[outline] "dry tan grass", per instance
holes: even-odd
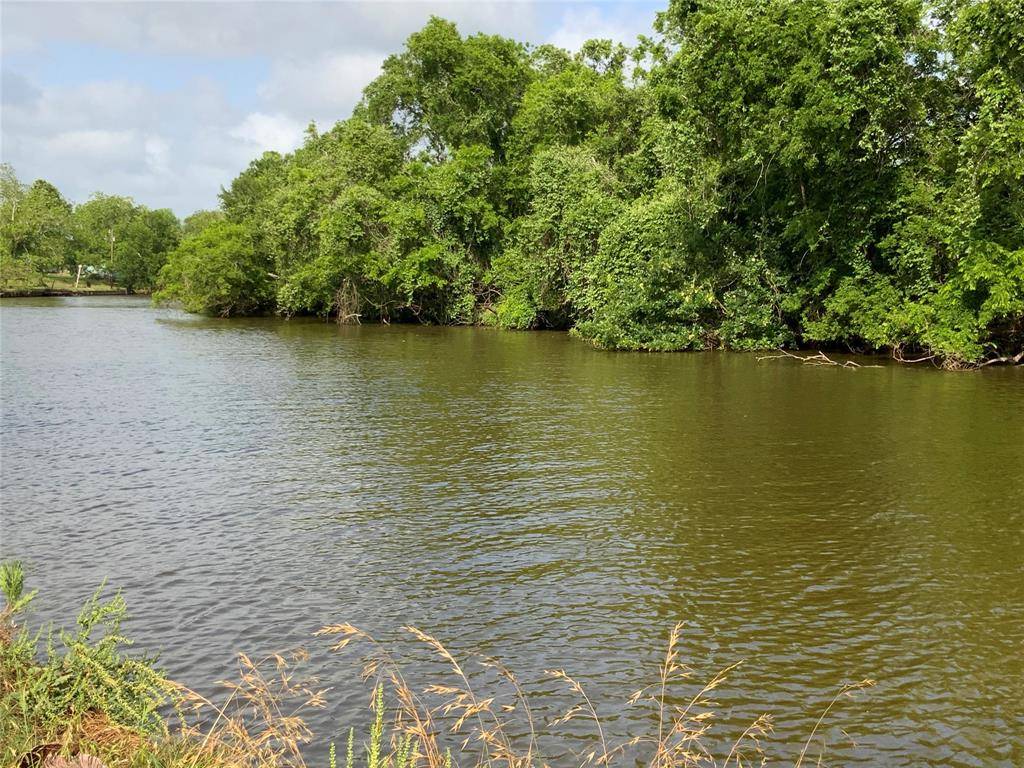
[[[178,738],[189,748],[175,768],[200,768],[211,765],[230,767],[255,766],[262,768],[304,768],[306,764],[302,754],[302,746],[310,741],[313,735],[303,716],[306,710],[324,707],[326,690],[318,688],[316,679],[299,677],[296,670],[309,656],[301,648],[286,655],[274,654],[258,660],[238,654],[238,680],[219,682],[224,694],[218,701],[179,685]]]
[[[460,660],[443,642],[413,626],[402,628],[448,667],[451,681],[431,683],[418,691],[409,684],[393,651],[364,631],[348,623],[324,626],[315,634],[332,638],[332,651],[341,651],[357,640],[370,646],[363,660],[363,680],[374,679],[374,692],[387,685],[392,703],[392,753],[383,762],[388,766],[403,738],[415,741],[415,763],[430,768],[450,768],[451,764],[481,768],[546,768],[549,764],[538,749],[539,726],[525,692],[514,674],[497,659],[472,653]],[[592,746],[576,755],[577,766],[609,766],[628,759],[650,768],[736,768],[766,764],[764,741],[773,733],[772,717],[766,713],[756,717],[734,740],[723,756],[714,754],[710,745],[718,708],[712,697],[739,665],[727,667],[700,684],[693,669],[681,661],[679,647],[683,624],[672,627],[655,684],[635,692],[626,703],[653,709],[651,732],[638,734],[623,743],[610,744],[597,707],[580,682],[561,669],[547,670],[546,677],[563,684],[577,701],[543,727],[544,734],[554,736],[560,726],[575,719],[587,719],[593,726]],[[822,712],[794,764],[794,768],[802,768],[829,714],[841,698],[850,697],[874,685],[870,679],[843,686]],[[468,663],[493,672],[506,690],[481,694],[466,669]],[[453,741],[454,758],[444,743],[446,734]],[[686,687],[692,692],[680,696],[678,689]]]
[[[703,682],[680,657],[681,623],[672,628],[654,682],[630,696],[625,705],[650,709],[649,729],[621,743],[611,743],[598,707],[581,683],[562,669],[546,670],[546,678],[564,686],[574,701],[550,721],[541,724],[519,679],[499,659],[474,653],[458,655],[436,637],[410,625],[402,628],[413,647],[421,647],[448,669],[448,675],[418,688],[408,681],[401,658],[388,646],[350,623],[324,626],[314,634],[329,639],[331,652],[340,652],[356,641],[366,646],[361,662],[362,680],[374,682],[371,706],[376,717],[364,755],[356,755],[350,739],[346,768],[471,768],[549,768],[551,764],[601,767],[630,763],[651,768],[738,768],[766,764],[764,741],[773,734],[770,714],[759,715],[718,755],[712,745],[729,744],[714,733],[718,706],[712,697],[738,665],[727,667]],[[237,680],[220,682],[218,693],[207,695],[168,681],[175,703],[175,716],[166,721],[165,737],[147,736],[112,722],[101,713],[85,713],[57,737],[33,750],[38,762],[65,759],[71,767],[80,756],[99,755],[108,768],[151,764],[177,768],[308,768],[303,748],[314,738],[305,718],[309,710],[324,707],[326,690],[299,672],[309,653],[299,650],[255,660],[240,653]],[[825,745],[819,734],[838,702],[873,686],[872,680],[843,685],[820,714],[793,765],[798,768],[821,758]],[[538,745],[555,743],[567,732],[560,727],[576,719],[590,724],[593,736],[585,750],[559,750],[557,759],[548,760]],[[142,753],[159,759],[138,761]],[[330,768],[335,768],[333,744]],[[390,718],[385,732],[384,713]]]

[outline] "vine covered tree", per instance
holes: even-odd
[[[215,259],[201,270],[223,267],[230,303],[189,295],[208,283],[169,268],[163,293],[202,311],[313,313],[350,321],[489,323],[511,328],[561,327],[600,347],[653,350],[831,346],[964,366],[1018,355],[1024,345],[1024,10],[1016,0],[670,0],[651,32],[631,48],[605,40],[587,41],[577,53],[483,34],[463,36],[452,23],[435,17],[386,62],[351,115],[323,133],[311,125],[302,146],[290,154],[264,153],[221,192],[223,222],[212,214],[189,220],[178,266],[192,262],[207,229],[215,239],[201,246],[215,254],[226,240],[240,259]]]

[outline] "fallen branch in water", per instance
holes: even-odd
[[[1009,365],[1019,365],[1024,363],[1024,350],[1014,356],[1003,356],[990,359],[982,362],[977,365],[981,368],[991,365],[998,365],[1002,364]]]
[[[894,346],[892,350],[892,358],[898,362],[904,364],[914,364],[936,360],[938,356],[937,354],[933,354],[913,359],[909,359],[904,357],[901,350],[898,346]]]
[[[865,366],[850,360],[842,361],[837,361],[830,358],[822,352],[818,352],[812,355],[801,355],[789,352],[785,350],[779,350],[778,354],[763,356],[757,358],[758,361],[774,359],[789,358],[795,359],[801,361],[804,365],[825,366],[832,366],[846,368],[879,368],[879,365],[869,365]]]

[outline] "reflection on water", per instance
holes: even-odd
[[[733,354],[648,355],[599,353],[560,334],[407,327],[342,327],[313,321],[209,320],[151,308],[143,300],[90,298],[2,303],[2,556],[28,560],[32,585],[42,587],[36,619],[63,621],[103,578],[123,588],[134,615],[128,630],[175,675],[199,687],[228,675],[234,651],[264,652],[301,642],[322,622],[347,620],[384,636],[407,622],[429,628],[458,648],[498,653],[528,681],[554,665],[575,672],[604,704],[613,732],[625,734],[640,712],[615,705],[652,676],[668,626],[683,618],[687,657],[707,672],[742,658],[747,661],[718,698],[739,724],[768,708],[777,717],[777,745],[790,748],[808,733],[817,713],[840,683],[870,676],[880,681],[870,697],[838,714],[857,747],[833,730],[832,761],[843,765],[1017,766],[1024,757],[1024,371],[1003,369],[962,375],[896,366],[855,371],[815,368]],[[315,724],[329,736],[364,715],[366,693],[350,668],[324,667],[332,705]],[[549,706],[561,704],[549,683],[534,685]]]

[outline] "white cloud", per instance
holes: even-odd
[[[166,140],[159,136],[147,136],[144,142],[144,148],[147,166],[154,174],[167,174],[170,170],[170,146]]]
[[[3,3],[4,42],[10,54],[38,50],[42,41],[70,41],[91,43],[123,51],[227,57],[260,55],[305,56],[336,49],[394,51],[433,14],[453,20],[466,32],[481,30],[526,39],[535,37],[541,15],[533,2],[467,2],[430,0],[426,2],[363,2],[72,2],[50,3],[8,2]]]
[[[620,5],[572,7],[564,11],[559,25],[549,37],[548,42],[571,51],[578,51],[584,42],[593,39],[608,39],[628,45],[635,45],[638,34],[649,34],[652,29],[654,14],[645,7],[632,7],[625,4]]]
[[[282,114],[268,114],[257,112],[247,115],[241,123],[229,130],[229,135],[244,142],[252,149],[254,156],[268,150],[274,150],[280,152],[289,152],[301,144],[304,126],[301,122]]]
[[[328,52],[315,57],[300,59],[287,59],[276,62],[269,78],[259,89],[258,93],[264,101],[316,122],[324,128],[349,114],[360,99],[364,88],[378,74],[385,55],[381,53]]]
[[[98,161],[115,159],[129,146],[134,142],[134,135],[132,131],[93,130],[63,131],[45,139],[45,147],[48,153],[60,159],[74,158],[88,156]]]
[[[94,82],[79,86],[43,86],[35,83],[14,103],[8,101],[5,90],[2,117],[2,161],[11,163],[25,182],[41,177],[53,182],[70,199],[80,203],[95,191],[127,195],[152,207],[170,207],[183,216],[198,207],[214,207],[220,186],[226,183],[261,150],[259,134],[251,131],[247,138],[233,137],[230,132],[244,122],[246,115],[232,105],[216,85],[199,80],[174,91],[162,91],[120,81]],[[279,142],[280,132],[263,131],[268,141]]]
[[[172,206],[179,215],[216,204],[218,190],[266,148],[285,152],[297,146],[310,119],[323,129],[348,116],[383,61],[433,14],[455,21],[464,35],[480,31],[536,42],[551,41],[572,49],[593,36],[628,41],[650,27],[651,12],[632,13],[629,8],[535,2],[361,2],[2,2],[3,104],[0,113],[0,159],[12,163],[23,179],[47,178],[73,200],[82,201],[94,190],[128,195],[152,207]]]

